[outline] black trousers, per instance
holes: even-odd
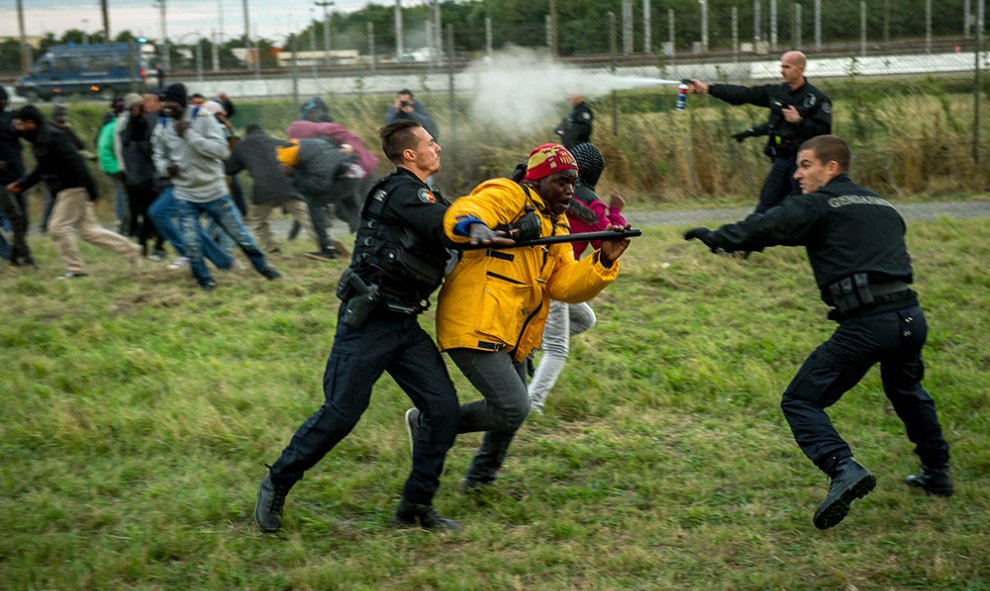
[[[438,488],[446,454],[454,442],[458,428],[460,410],[455,388],[433,340],[419,325],[415,316],[379,311],[374,313],[360,330],[352,329],[339,321],[324,376],[325,401],[321,408],[301,425],[271,469],[272,480],[279,485],[292,486],[353,429],[368,406],[374,384],[386,370],[421,412],[421,426],[414,444],[412,471],[405,484],[403,494],[407,501],[420,504],[430,504]],[[402,416],[402,409],[396,409],[397,425]]]
[[[10,253],[10,260],[13,265],[26,264],[34,264],[26,239],[28,228],[28,215],[26,199],[24,193],[16,194],[7,190],[4,186],[0,185],[0,209],[10,222],[13,233],[13,243]]]
[[[801,194],[800,186],[793,177],[796,170],[796,154],[788,156],[772,158],[772,166],[762,188],[759,201],[754,213],[763,213],[773,207],[780,205],[787,197]]]
[[[925,465],[936,468],[948,466],[949,446],[943,436],[933,400],[920,384],[925,370],[921,352],[927,336],[927,322],[919,305],[912,305],[905,308],[842,321],[832,336],[808,357],[784,393],[780,406],[798,444],[807,456],[822,470],[830,475],[839,461],[852,455],[850,448],[836,431],[824,410],[839,400],[841,396],[857,384],[874,364],[879,363],[883,388],[895,411],[904,424],[908,438],[915,446],[915,452]]]

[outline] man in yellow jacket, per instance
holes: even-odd
[[[464,479],[465,488],[493,482],[515,433],[530,411],[526,382],[525,358],[540,345],[550,299],[573,303],[589,300],[617,278],[620,257],[630,240],[603,241],[599,251],[576,262],[570,244],[494,249],[466,250],[440,291],[436,316],[438,344],[485,398],[461,406],[458,433],[485,431],[485,438]],[[486,181],[452,204],[443,218],[446,235],[456,243],[479,245],[511,244],[510,238],[522,240],[569,233],[564,212],[574,193],[579,168],[572,155],[561,145],[547,144],[532,150],[522,182],[502,178]],[[417,428],[418,415],[414,412],[406,414],[412,430]]]

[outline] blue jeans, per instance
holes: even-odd
[[[148,213],[152,220],[159,235],[169,241],[180,255],[188,257],[183,236],[175,221],[178,211],[178,201],[174,196],[173,187],[166,188],[149,208]],[[231,256],[210,239],[205,230],[200,225],[198,233],[198,243],[205,258],[209,260],[219,269],[228,270],[232,267],[234,260]]]
[[[203,229],[199,222],[200,215],[205,214],[222,228],[226,234],[232,237],[250,261],[256,271],[262,272],[268,269],[267,260],[246,227],[236,206],[228,194],[208,202],[201,203],[178,199],[178,209],[183,238],[193,275],[201,285],[211,282],[212,278],[204,262],[199,237]]]

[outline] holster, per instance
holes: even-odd
[[[336,293],[337,297],[344,302],[344,311],[341,318],[341,322],[354,329],[360,329],[378,306],[380,298],[379,286],[374,284],[366,284],[360,276],[349,267],[341,277]]]

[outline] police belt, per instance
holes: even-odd
[[[830,313],[830,317],[847,317],[851,314],[907,300],[915,296],[914,292],[909,288],[908,284],[902,281],[895,281],[880,283],[870,283],[866,273],[858,273],[832,283],[828,288],[835,309]]]

